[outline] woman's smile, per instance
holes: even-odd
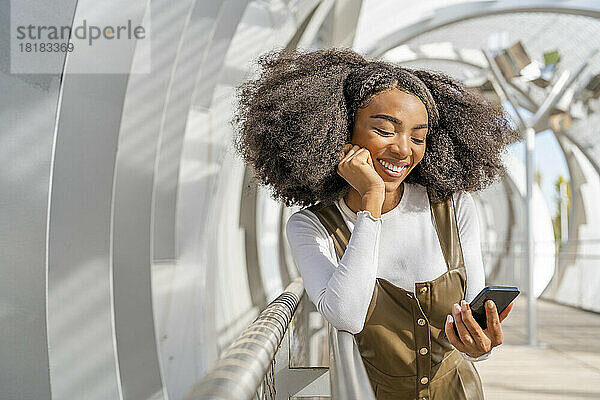
[[[379,165],[381,170],[386,174],[394,178],[398,178],[404,175],[404,174],[408,169],[408,163],[404,162],[399,162],[394,160],[384,159],[377,159]]]

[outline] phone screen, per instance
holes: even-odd
[[[487,329],[487,319],[485,307],[486,300],[492,300],[495,302],[498,313],[499,314],[506,309],[511,302],[518,296],[520,292],[517,287],[505,286],[490,286],[483,289],[470,303],[470,308],[475,319],[483,329]]]

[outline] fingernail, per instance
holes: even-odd
[[[461,300],[461,305],[462,311],[467,311],[467,304],[465,300]]]
[[[458,304],[454,304],[454,310],[456,313],[460,313],[460,308]]]
[[[448,323],[452,323],[453,321],[453,319],[451,315],[448,315],[447,317],[447,321]]]
[[[491,309],[493,308],[493,301],[491,300],[490,299],[487,303],[488,308]]]

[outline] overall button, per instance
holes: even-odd
[[[428,382],[428,378],[426,377],[422,377],[420,381],[423,385],[427,384]]]
[[[428,290],[429,289],[425,286],[421,288],[420,291],[421,294],[425,294]]]
[[[422,326],[426,324],[426,323],[425,319],[421,318],[420,317],[417,321],[418,325]]]
[[[426,355],[428,353],[428,349],[425,347],[424,347],[419,350],[419,351],[421,355]]]

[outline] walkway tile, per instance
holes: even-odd
[[[510,315],[503,323],[504,343],[496,349],[488,360],[475,363],[483,382],[486,400],[553,400],[600,399],[600,314],[580,310],[539,299],[537,304],[538,340],[542,346],[534,347],[526,346],[526,315],[527,309],[526,296],[520,295]]]

